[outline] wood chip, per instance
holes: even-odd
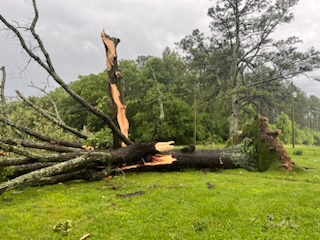
[[[88,238],[89,236],[90,238],[90,233],[86,234],[80,238],[78,239],[80,240],[84,240]]]

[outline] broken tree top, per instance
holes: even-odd
[[[120,41],[120,39],[112,37],[111,37],[105,33],[104,29],[101,33],[101,37],[105,47],[106,53],[106,59],[107,69],[108,73],[114,73],[114,76],[113,75],[111,79],[108,79],[112,82],[114,81],[113,78],[114,77],[118,80],[121,76],[121,74],[119,70],[118,71],[117,60],[117,54],[116,49],[117,45]]]

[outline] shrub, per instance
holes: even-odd
[[[295,150],[297,151],[293,151],[293,155],[302,155],[303,153],[303,151],[301,150]]]

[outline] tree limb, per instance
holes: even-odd
[[[41,143],[32,141],[25,139],[24,139],[4,138],[0,137],[0,141],[7,144],[12,145],[21,145],[21,146],[30,148],[48,150],[46,151],[63,152],[70,152],[79,151],[79,149],[68,147],[56,145],[54,145],[51,143]]]
[[[19,125],[8,119],[2,116],[0,116],[0,121],[10,126],[26,133],[34,137],[46,142],[49,142],[53,144],[63,145],[64,146],[76,148],[83,148],[83,144],[79,142],[70,142],[58,139],[53,138],[49,136],[41,134],[26,127]]]
[[[68,126],[63,122],[51,116],[42,109],[30,101],[21,94],[20,91],[16,90],[17,95],[21,98],[24,102],[35,110],[50,121],[59,126],[63,129],[81,138],[86,139],[88,138],[88,136],[69,126]]]
[[[1,66],[3,67],[0,69],[2,72],[2,78],[0,88],[0,89],[1,107],[3,115],[7,118],[9,119],[9,113],[6,100],[4,93],[5,86],[6,82],[6,75],[5,66]],[[20,138],[24,138],[23,134],[21,132],[14,128],[12,128],[13,130]]]

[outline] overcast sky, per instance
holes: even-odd
[[[40,16],[36,29],[41,37],[52,59],[57,72],[64,81],[68,82],[77,80],[78,75],[87,75],[91,73],[97,74],[105,69],[105,57],[104,48],[100,36],[100,32],[104,28],[108,35],[120,38],[121,42],[117,47],[119,59],[135,59],[140,55],[160,56],[166,45],[174,50],[174,44],[197,28],[204,32],[209,33],[208,26],[210,20],[207,16],[207,9],[213,3],[208,0],[121,0],[114,1],[96,0],[56,0],[52,1],[42,0],[37,2]],[[18,42],[7,31],[0,31],[0,67],[5,65],[7,72],[7,88],[5,92],[6,96],[15,96],[14,90],[19,90],[25,94],[40,94],[36,89],[31,90],[28,86],[31,82],[36,85],[41,86],[47,82],[47,74],[35,64],[29,64],[26,70],[23,71],[29,59],[23,54]],[[299,37],[304,41],[300,49],[306,49],[313,46],[320,51],[319,41],[320,37],[320,0],[301,0],[294,11],[295,21],[278,29],[275,37],[280,38],[294,35]],[[26,23],[33,17],[33,11],[30,0],[0,0],[0,12],[9,22],[13,20]],[[303,77],[294,80],[295,84],[308,93],[320,97],[320,82],[313,81]],[[315,75],[320,75],[318,70]],[[1,23],[0,29],[4,29]]]

